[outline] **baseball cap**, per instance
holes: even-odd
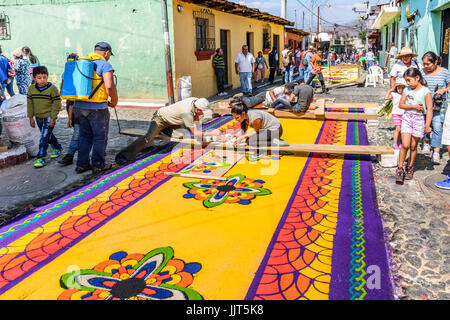
[[[203,111],[208,110],[210,110],[209,101],[207,99],[203,98],[200,98],[194,101],[194,106],[199,109]]]
[[[111,51],[111,55],[115,55],[112,53],[112,49],[109,43],[105,42],[100,42],[96,44],[94,49],[100,51]]]

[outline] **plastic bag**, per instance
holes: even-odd
[[[2,107],[2,118],[3,126],[8,137],[11,141],[19,144],[25,146],[28,154],[33,157],[36,156],[39,150],[40,132],[38,128],[32,128],[29,123],[29,119],[27,115],[27,99],[25,95],[17,94],[3,102]]]
[[[184,76],[179,79],[178,92],[178,101],[184,100],[184,99],[192,97],[192,89],[191,76]]]

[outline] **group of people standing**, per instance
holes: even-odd
[[[283,72],[284,70],[283,83],[287,84],[294,81],[294,72],[298,72],[298,76],[295,81],[301,81],[311,85],[316,76],[322,87],[322,93],[328,93],[325,83],[322,71],[323,59],[323,53],[322,49],[316,49],[311,46],[307,50],[294,49],[287,44],[283,51],[279,54],[276,47],[272,47],[272,51],[268,54],[268,62],[260,50],[256,59],[250,51],[247,45],[243,45],[242,50],[236,57],[234,61],[235,73],[239,76],[241,85],[241,90],[244,95],[252,96],[252,79],[254,74],[257,83],[262,83],[265,78],[265,70],[269,68],[269,75],[268,80],[270,84],[274,83],[275,75],[278,69],[281,61]],[[212,60],[212,66],[215,72],[219,97],[229,94],[224,90],[224,73],[225,66],[222,49],[218,48]]]
[[[10,97],[15,95],[15,93],[13,84],[15,79],[19,94],[26,95],[29,87],[33,81],[33,69],[40,66],[39,59],[34,55],[29,47],[25,46],[20,49],[17,49],[12,52],[12,60],[3,55],[2,50],[0,46],[0,71],[1,95],[0,106],[6,98],[6,91]]]
[[[404,47],[396,57],[397,62],[392,65],[390,76],[390,88],[385,97],[386,100],[392,100],[393,105],[392,114],[393,122],[395,127],[393,148],[399,150],[398,166],[395,175],[397,184],[403,184],[405,180],[412,179],[414,172],[413,165],[418,153],[417,148],[421,140],[423,141],[422,151],[425,155],[430,153],[433,164],[440,165],[442,146],[446,145],[450,156],[450,117],[448,105],[448,92],[450,88],[450,72],[445,68],[441,66],[441,58],[435,53],[430,51],[424,54],[421,63],[414,60],[417,55],[408,47]],[[450,189],[450,178],[435,184],[438,188]],[[409,161],[404,169],[404,165],[408,151],[410,152]]]

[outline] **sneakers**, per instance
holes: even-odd
[[[440,163],[440,154],[435,152],[433,152],[432,157],[432,161],[434,165],[439,165]]]
[[[62,159],[57,162],[63,166],[66,166],[72,164],[73,162],[74,155],[70,154],[66,154]]]
[[[100,168],[92,167],[92,174],[99,174],[105,171],[107,171],[111,169],[112,168],[112,164],[105,164],[103,168]]]
[[[414,168],[409,166],[407,166],[405,172],[405,180],[412,180],[413,178],[414,172]]]
[[[277,147],[282,147],[289,146],[289,144],[285,141],[281,139],[274,138],[272,141],[272,145],[279,146]]]
[[[422,153],[424,154],[428,154],[431,153],[431,148],[429,143],[423,143],[422,149]]]
[[[63,148],[59,149],[54,149],[51,155],[50,156],[51,159],[53,159],[57,158],[62,154]]]
[[[229,94],[226,92],[222,92],[217,94],[219,95],[217,96],[225,96]]]
[[[397,168],[395,175],[396,180],[396,184],[403,185],[404,183],[405,177],[405,173],[403,168]]]
[[[45,166],[46,165],[45,160],[45,158],[39,158],[35,161],[34,166],[36,168],[41,168]]]
[[[438,182],[435,183],[435,186],[442,189],[449,190],[450,190],[450,173],[447,178],[448,178],[448,179]]]

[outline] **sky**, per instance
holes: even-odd
[[[307,9],[311,10],[311,1],[321,4],[320,11],[320,17],[332,23],[345,24],[359,18],[360,14],[353,12],[352,8],[358,5],[358,10],[362,10],[366,6],[362,3],[366,0],[287,0],[287,19],[295,23],[295,9],[297,14],[297,28],[303,29],[303,12],[305,12],[305,32],[310,30],[311,12]],[[281,0],[261,0],[257,1],[253,0],[231,0],[233,1],[249,7],[256,8],[274,15],[280,16],[281,12]],[[371,5],[388,3],[390,0],[370,0]],[[317,19],[315,15],[313,21],[314,30],[317,30]],[[317,16],[317,6],[315,6],[314,12]],[[302,6],[299,2],[303,3],[308,9]],[[332,27],[326,29],[332,30]]]

